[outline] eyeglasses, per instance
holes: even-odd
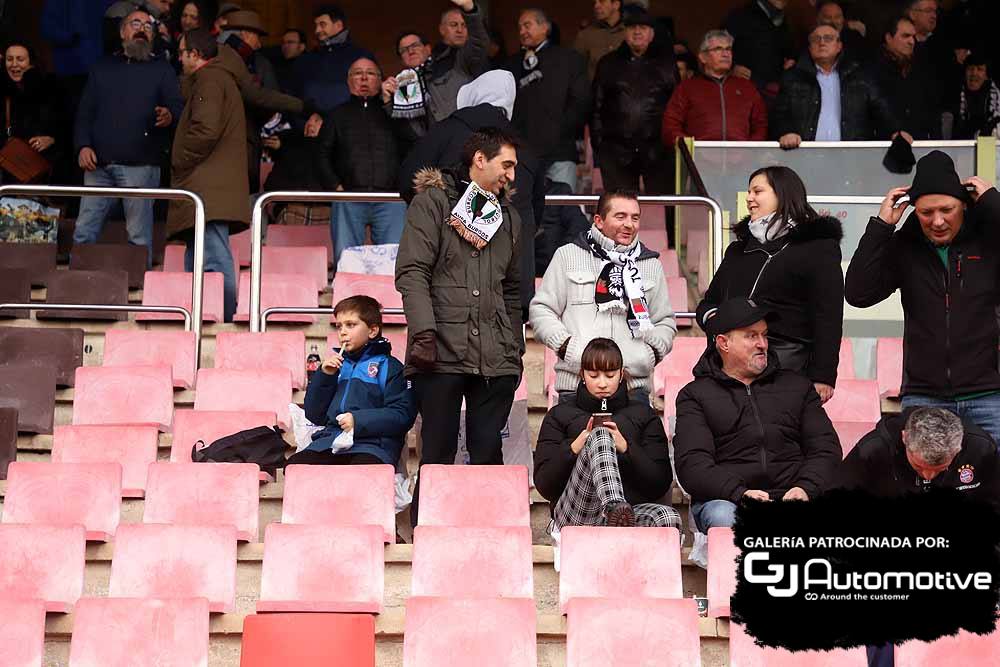
[[[407,45],[399,47],[399,54],[404,55],[417,52],[424,47],[423,43],[418,41],[412,44]]]
[[[822,35],[811,35],[809,38],[809,42],[812,44],[829,43],[834,43],[839,39],[838,35],[824,34]]]
[[[733,52],[733,46],[717,46],[705,49],[705,52],[710,53],[714,53]]]
[[[143,30],[147,32],[152,32],[154,27],[153,23],[149,21],[143,21],[139,19],[134,19],[128,22],[128,26],[135,30]]]

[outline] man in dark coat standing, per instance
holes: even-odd
[[[593,86],[594,107],[590,127],[595,163],[599,164],[606,190],[639,190],[639,178],[643,179],[646,194],[666,194],[674,191],[672,147],[665,147],[659,138],[663,114],[677,82],[675,59],[672,51],[663,51],[655,42],[655,20],[645,11],[630,11],[625,16],[625,41],[620,47],[599,60]]]
[[[839,440],[809,378],[779,368],[776,355],[768,350],[767,321],[769,314],[745,298],[726,300],[705,326],[710,345],[694,369],[695,379],[681,390],[677,399],[677,419],[674,446],[678,481],[692,497],[692,514],[697,530],[706,534],[711,527],[731,527],[737,505],[745,497],[760,501],[811,500],[833,485],[842,454]]]
[[[790,66],[795,56],[792,34],[784,11],[788,0],[751,0],[746,6],[735,10],[726,19],[724,27],[733,37],[735,42],[733,75],[751,80],[767,100],[772,100],[777,93],[782,71]]]
[[[576,165],[577,155],[576,140],[581,134],[590,110],[590,97],[586,75],[586,64],[582,56],[575,51],[550,42],[551,23],[540,9],[525,9],[519,16],[520,53],[509,58],[504,68],[512,72],[517,83],[517,94],[512,120],[515,128],[530,149],[537,153],[546,165],[546,176],[552,180],[566,183],[576,192]]]
[[[315,36],[319,44],[316,49],[301,56],[296,60],[293,77],[293,94],[315,106],[319,114],[325,113],[349,99],[350,95],[347,85],[347,73],[352,63],[363,57],[374,60],[373,54],[366,49],[357,46],[352,43],[345,12],[338,5],[326,4],[318,7],[314,13]],[[317,114],[316,121],[321,120]]]

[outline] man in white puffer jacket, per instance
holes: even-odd
[[[653,368],[670,352],[676,328],[659,254],[639,243],[640,207],[635,192],[611,191],[601,196],[591,229],[557,250],[530,305],[529,315],[535,338],[556,352],[556,386],[561,401],[569,399],[578,389],[581,353],[592,338],[605,337],[614,340],[621,349],[629,379],[628,390],[633,397],[647,400],[653,389]]]

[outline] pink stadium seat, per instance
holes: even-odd
[[[412,565],[412,595],[460,598],[533,598],[533,574],[531,532],[529,527],[502,527],[482,528],[431,526],[417,526],[414,530]]]
[[[148,465],[156,460],[158,447],[158,432],[155,427],[122,425],[98,425],[70,426],[55,426],[51,457],[52,463],[120,463],[122,470],[121,493],[124,498],[139,498],[144,497]]]
[[[879,338],[877,344],[876,371],[879,390],[881,396],[895,397],[899,396],[903,372],[903,355],[902,338]]]
[[[823,406],[831,420],[835,422],[861,422],[876,423],[881,417],[881,404],[879,394],[878,385],[875,380],[846,380],[838,382],[833,398]]]
[[[142,305],[157,306],[179,306],[191,310],[192,280],[192,273],[157,271],[147,271],[144,277]],[[204,273],[203,290],[203,306],[202,321],[207,322],[221,322],[223,318],[224,287],[222,273]],[[135,317],[136,321],[183,320],[181,314],[165,313],[139,313]]]
[[[663,268],[665,277],[670,278],[679,277],[680,275],[679,262],[676,250],[670,249],[660,251],[660,261]]]
[[[320,612],[381,613],[383,604],[384,576],[383,528],[377,526],[352,526],[289,525],[273,523],[266,527],[258,612]]]
[[[826,651],[801,651],[793,652],[781,649],[760,647],[755,644],[753,638],[747,634],[739,624],[730,623],[729,656],[729,667],[867,667],[868,663],[866,651],[864,647]]]
[[[603,182],[600,168],[595,167],[592,171],[592,192],[596,194],[602,193],[604,190]]]
[[[851,380],[855,379],[854,355],[852,342],[850,338],[842,338],[839,353],[839,360],[837,374],[838,382],[841,380]]]
[[[382,334],[390,342],[391,348],[391,354],[400,361],[405,363],[405,358],[408,342],[407,329],[404,327],[393,327],[389,328],[384,328]],[[327,346],[320,357],[327,355],[333,349],[339,349],[341,346],[337,333],[335,332],[327,335]]]
[[[110,329],[105,334],[102,366],[147,366],[166,365],[171,367],[174,387],[188,389],[194,387],[196,365],[194,356],[195,344],[195,335],[193,331],[159,331],[116,329]]]
[[[165,246],[164,251],[164,258],[160,269],[165,272],[185,272],[184,266],[185,246],[177,244],[170,244]]]
[[[252,242],[251,239],[252,233],[249,229],[242,232],[230,235],[230,244],[232,255],[239,266],[250,266],[251,262],[251,246]]]
[[[116,535],[110,578],[109,597],[129,597],[173,599],[202,597],[208,599],[210,612],[230,613],[235,609],[237,547],[236,530],[230,526],[195,526],[152,524],[122,524]]]
[[[420,484],[419,525],[474,527],[529,526],[529,487],[527,470],[524,466],[460,465],[430,465],[420,467]]]
[[[843,455],[845,458],[859,441],[863,437],[872,431],[876,427],[876,423],[872,422],[845,422],[835,421],[833,425],[841,444]]]
[[[198,389],[195,400],[195,409],[199,411],[205,410],[216,411],[267,411],[276,413],[278,425],[286,429],[290,426],[289,410],[288,406],[292,399],[291,377],[288,371],[283,369],[248,371],[221,369],[203,369],[198,371]]]
[[[713,618],[730,617],[730,598],[735,592],[737,577],[737,567],[736,560],[741,552],[734,540],[733,530],[729,528],[717,528],[709,528],[708,535],[708,564],[707,571],[708,615]]]
[[[69,662],[69,667],[130,667],[134,665],[147,665],[159,667],[207,667],[209,646],[209,607],[206,598],[171,599],[85,598],[80,600],[75,610]]]
[[[258,530],[259,482],[259,466],[249,463],[178,463],[160,462],[149,465],[143,522],[149,524],[213,525],[235,526],[238,540],[256,542]]]
[[[267,246],[295,247],[326,246],[328,254],[328,263],[332,265],[333,257],[333,248],[329,224],[321,225],[269,225],[267,232]],[[246,264],[249,265],[249,259]]]
[[[305,465],[292,465],[285,468],[281,523],[288,524],[343,526],[378,525],[383,530],[382,539],[388,543],[395,543],[394,466],[384,465],[323,466]]]
[[[119,523],[121,502],[121,466],[117,463],[82,463],[12,462],[8,469],[7,487],[3,511],[3,523],[13,524],[68,525],[83,525],[87,532],[87,540],[106,541],[113,537]]]
[[[693,378],[693,368],[707,348],[707,339],[702,336],[676,336],[673,341],[671,352],[657,365],[654,371],[654,382],[657,393],[662,392],[667,377],[684,379],[689,383]]]
[[[67,613],[82,595],[85,563],[86,532],[83,526],[56,526],[13,524],[0,524],[0,599],[37,599],[43,601],[47,612]]]
[[[283,666],[308,667],[375,667],[374,615],[368,614],[278,614],[247,615],[243,627],[240,667],[272,667]]]
[[[639,232],[639,236],[640,240],[645,247],[658,253],[662,253],[668,249],[668,235],[662,221],[663,213],[662,207],[656,206],[644,207],[642,225]],[[648,210],[653,210],[658,211],[660,219],[658,223],[650,224],[650,221],[645,219]]]
[[[3,648],[2,664],[6,667],[42,667],[43,663],[45,631],[45,605],[41,600],[27,599],[0,599],[0,618],[4,619],[0,627],[0,644]]]
[[[192,449],[200,440],[204,443],[201,448],[209,446],[218,439],[245,430],[261,426],[274,426],[277,422],[275,413],[260,411],[218,411],[181,409],[175,411],[170,461],[177,463],[190,463]],[[261,470],[261,480],[266,481],[273,481],[270,475]]]
[[[672,308],[675,313],[684,312],[689,312],[688,285],[687,279],[683,277],[668,277],[667,282],[668,294],[670,299],[670,303]],[[693,323],[693,318],[676,318],[677,327],[691,327]]]
[[[682,588],[679,531],[675,528],[616,528],[581,526],[566,526],[561,533],[560,610],[565,613],[567,603],[574,598],[683,598]],[[654,559],[648,556],[655,553],[658,557]]]
[[[684,377],[667,376],[662,379],[663,383],[664,413],[664,417],[676,417],[676,403],[677,397],[681,389],[682,389],[694,379],[690,376]]]
[[[169,431],[172,423],[173,403],[173,388],[171,368],[167,366],[130,366],[126,367],[81,367],[76,370],[75,391],[73,406],[73,425],[104,424],[152,425],[163,431]]]
[[[347,297],[357,295],[367,295],[377,300],[383,308],[402,308],[402,295],[395,289],[394,276],[387,276],[345,273],[338,273],[335,277],[333,285],[333,305]],[[405,324],[405,315],[383,315],[383,322],[390,324]]]
[[[549,409],[558,402],[558,393],[555,388],[556,376],[556,371],[554,367],[557,361],[557,354],[550,348],[545,346],[543,361],[543,386],[548,402]]]
[[[319,305],[318,294],[311,283],[303,280],[300,275],[274,273],[262,275],[261,292],[261,312],[272,307],[294,307],[315,308]],[[234,321],[249,321],[250,273],[244,272],[240,274],[237,312],[234,317]],[[315,323],[316,319],[315,315],[293,314],[277,314],[268,318],[269,322]]]
[[[992,667],[996,665],[1000,654],[1000,631],[996,630],[991,634],[983,636],[960,630],[957,635],[944,637],[932,642],[911,641],[895,647],[895,667],[929,667],[952,664],[964,667]]]
[[[303,331],[270,331],[265,333],[227,332],[219,332],[216,337],[215,368],[242,370],[264,370],[287,368],[291,375],[293,389],[303,389],[306,385],[305,352],[305,335]]]
[[[697,605],[693,599],[670,600],[664,599],[600,599],[575,598],[567,606],[567,632],[566,636],[567,664],[576,667],[645,667],[652,664],[658,667],[695,667],[701,664]]]
[[[663,230],[665,227],[665,208],[663,204],[644,203],[640,205],[641,213],[641,233],[645,234],[650,232]]]
[[[702,252],[707,252],[708,248],[708,229],[688,229],[687,233],[686,266],[689,271],[700,271],[699,261]]]
[[[461,664],[479,667],[536,667],[537,662],[535,602],[530,599],[487,599],[473,600],[414,596],[407,599],[405,615],[403,657],[403,667],[437,667],[456,663],[456,650],[461,652]]]
[[[327,252],[325,246],[296,247],[263,246],[262,251],[262,269],[263,275],[278,274],[290,274],[314,280],[316,292],[322,292],[328,285],[328,273]]]

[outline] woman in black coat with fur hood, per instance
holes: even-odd
[[[769,346],[777,355],[782,368],[802,373],[811,379],[824,403],[832,397],[836,382],[843,323],[844,287],[840,243],[843,233],[840,221],[832,217],[819,215],[807,202],[805,186],[795,171],[783,166],[770,166],[758,170],[751,175],[747,199],[750,214],[732,228],[737,239],[727,248],[722,262],[697,310],[697,319],[702,328],[720,303],[735,297],[751,298],[760,306],[775,313],[775,320],[769,323]]]
[[[52,78],[43,73],[37,65],[34,50],[25,43],[16,41],[7,45],[4,51],[4,71],[0,78],[0,116],[5,134],[2,144],[10,137],[21,138],[52,162],[59,153],[61,122],[59,95]]]

